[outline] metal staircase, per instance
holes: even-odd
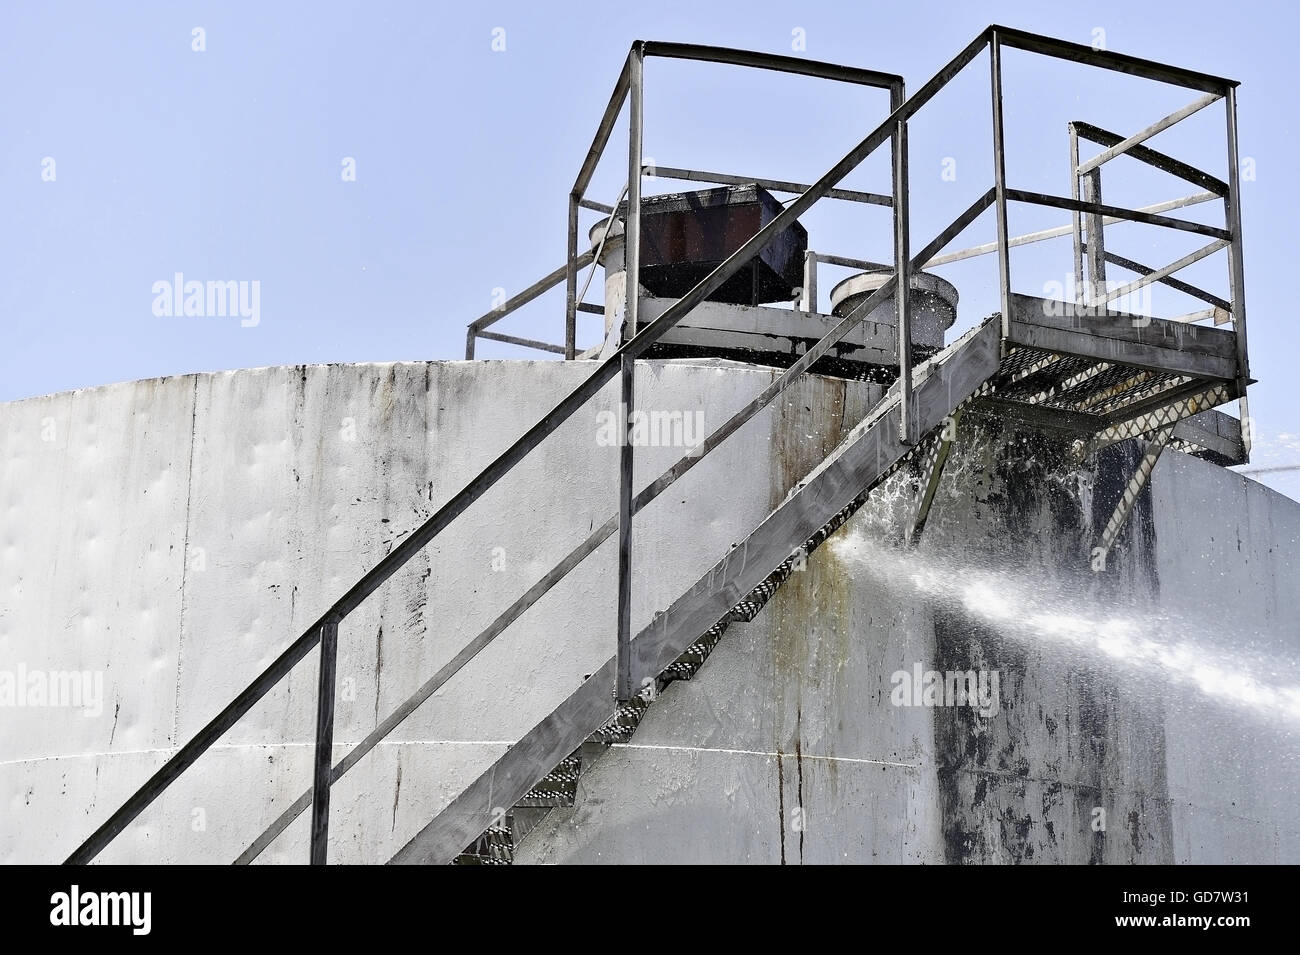
[[[577,209],[615,210],[586,200],[585,191],[625,100],[631,102],[626,248],[629,275],[637,275],[640,190],[641,65],[646,56],[697,59],[805,74],[889,90],[891,115],[813,185],[777,183],[798,196],[723,263],[647,325],[636,322],[637,296],[629,296],[627,329],[636,330],[586,380],[370,571],[89,837],[67,861],[87,863],[316,646],[320,656],[314,783],[236,861],[250,862],[311,805],[311,861],[327,861],[330,787],[596,548],[618,535],[620,607],[609,659],[428,822],[391,860],[396,863],[509,863],[519,840],[553,807],[572,805],[580,773],[608,746],[628,741],[664,686],[696,675],[733,621],[751,621],[801,562],[859,509],[875,487],[906,463],[922,474],[908,537],[920,534],[953,433],[947,425],[966,412],[993,414],[1073,435],[1079,459],[1108,444],[1139,437],[1150,440],[1149,459],[1167,445],[1222,461],[1233,457],[1223,421],[1206,424],[1205,410],[1243,396],[1248,382],[1237,202],[1234,82],[1000,27],[990,27],[913,96],[905,99],[901,77],[798,59],[675,44],[635,43],[571,195],[567,264],[496,312],[470,325],[470,336],[540,344],[484,331],[488,324],[566,278],[568,283],[566,345],[545,347],[575,358],[576,273],[593,255],[576,251]],[[892,209],[896,252],[892,276],[789,365],[772,384],[646,487],[632,487],[632,443],[622,446],[620,508],[339,761],[332,763],[335,662],[339,622],[573,414],[617,378],[629,410],[636,364],[666,332],[745,266],[766,244],[819,199],[862,197],[836,188],[845,175],[886,142],[893,147],[893,195],[869,198]],[[893,298],[898,325],[896,367],[888,393],[757,527],[639,632],[631,634],[629,592],[633,518],[686,472],[782,394],[876,308]],[[1225,204],[1225,229],[1205,226],[1152,211],[1105,206],[1098,201],[1101,161],[1074,162],[1074,198],[1047,196],[1007,188],[1002,157],[1000,54],[1012,47],[1194,89],[1227,100],[1229,180],[1225,183],[1140,145],[1151,129],[1122,140],[1106,133],[1108,159],[1126,153],[1196,182]],[[995,156],[995,184],[918,253],[909,252],[907,120],[983,51],[990,54]],[[1232,300],[1215,299],[1208,314],[1164,320],[1112,311],[1104,283],[1104,226],[1119,219],[1210,235],[1229,256]],[[913,369],[908,307],[911,274],[923,268],[986,252],[999,256],[1002,309]],[[1012,201],[1065,208],[1074,213],[1074,234],[1079,295],[1073,303],[1016,294],[1010,280],[1010,248],[1045,236],[1009,237],[1005,207]],[[940,254],[985,211],[997,216],[998,242],[959,253]],[[1151,471],[1145,459],[1098,546],[1108,550]],[[1133,284],[1182,283],[1171,277],[1180,265],[1150,270],[1128,262],[1140,274]],[[1207,316],[1232,328],[1196,324]]]
[[[596,753],[588,747],[628,742],[657,693],[671,681],[694,677],[731,622],[752,620],[791,574],[796,561],[805,559],[864,504],[872,489],[918,449],[899,440],[901,396],[896,387],[852,430],[826,460],[807,476],[750,536],[734,548],[632,641],[633,671],[642,690],[610,714],[609,686],[618,662],[612,658],[549,716],[503,755],[393,858],[394,863],[503,862],[511,858],[517,834],[514,811],[537,805],[542,795],[562,791],[565,801],[552,805],[571,805],[579,771]],[[922,431],[941,428],[945,418],[978,390],[998,369],[998,323],[992,318],[919,367],[913,392]],[[514,809],[502,813],[502,803]]]
[[[917,424],[925,439],[912,446],[900,440],[900,389],[896,386],[790,494],[748,538],[719,561],[632,642],[632,660],[643,691],[609,715],[610,687],[617,660],[611,659],[548,717],[503,755],[396,855],[393,863],[505,864],[512,860],[515,846],[540,818],[538,806],[572,806],[579,774],[610,744],[628,742],[665,685],[697,674],[732,622],[752,620],[790,576],[796,563],[812,553],[860,508],[877,485],[914,457],[928,458],[922,484],[938,481],[937,460],[927,452],[942,445],[944,424],[967,408],[1078,434],[1080,457],[1134,433],[1162,432],[1174,421],[1226,400],[1232,393],[1232,333],[1152,319],[1145,342],[1105,336],[1061,322],[1043,326],[1045,301],[1017,296],[1011,339],[1001,338],[1001,316],[995,315],[917,368],[912,390]],[[1137,346],[1124,362],[1099,360],[1125,341]],[[1033,345],[1043,327],[1055,331],[1054,351]],[[921,495],[911,526],[923,525],[929,501]],[[1147,420],[1154,407],[1162,417],[1158,424]],[[1200,360],[1224,356],[1228,365]],[[1172,338],[1176,345],[1149,344]]]

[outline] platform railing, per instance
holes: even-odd
[[[309,804],[312,808],[310,860],[317,865],[327,861],[330,787],[476,655],[615,532],[619,534],[618,679],[610,699],[630,697],[629,633],[631,534],[634,516],[791,386],[872,311],[893,296],[898,313],[899,397],[903,438],[909,438],[910,338],[907,332],[907,294],[911,272],[931,262],[990,206],[998,210],[998,251],[1004,321],[1009,320],[1010,279],[1005,209],[1009,201],[1023,201],[1197,231],[1206,228],[1155,214],[1013,190],[1006,185],[1003,158],[1000,50],[1009,46],[1228,96],[1232,81],[995,26],[985,30],[912,97],[903,99],[902,78],[789,58],[674,44],[634,43],[571,194],[569,252],[564,268],[568,292],[568,325],[572,331],[579,255],[576,249],[576,209],[590,206],[584,192],[627,96],[632,104],[629,138],[628,218],[625,246],[627,276],[637,276],[640,214],[642,65],[646,55],[699,59],[813,75],[838,74],[891,89],[891,115],[694,287],[643,328],[636,321],[637,295],[628,295],[628,336],[589,376],[360,579],[132,795],[69,856],[68,863],[88,863],[314,649],[319,648],[317,717],[312,786],[271,824],[236,861],[247,863],[256,858]],[[891,206],[894,214],[894,274],[839,322],[770,385],[640,492],[633,493],[629,434],[621,445],[619,510],[524,593],[336,764],[332,760],[338,629],[346,617],[616,377],[629,419],[634,363],[685,316],[719,288],[815,203],[828,196],[853,169],[888,141],[893,149]],[[994,125],[995,183],[915,256],[909,253],[906,153],[907,121],[986,48],[990,51]],[[1235,251],[1232,317],[1244,339],[1244,305],[1241,293],[1240,236],[1235,175],[1230,178],[1229,239]],[[1235,159],[1235,113],[1229,96],[1230,152]],[[575,342],[567,334],[565,352],[571,358]]]

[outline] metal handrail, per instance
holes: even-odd
[[[523,291],[468,324],[467,329],[466,360],[474,359],[476,339],[480,337],[498,340],[511,340],[483,331],[523,305],[530,302],[565,280],[571,265],[568,261]],[[577,257],[575,267],[580,269],[595,261],[595,253],[590,251]],[[549,351],[556,350],[563,354],[564,348],[543,343],[528,341],[529,346]],[[525,344],[525,341],[515,340],[515,344]]]
[[[342,619],[505,475],[536,446],[618,374],[626,362],[634,361],[688,312],[748,263],[766,244],[888,137],[884,124],[682,298],[595,368],[592,374],[369,571],[322,616],[148,780],[67,858],[69,863],[87,863],[241,717],[321,641],[323,632],[335,630]],[[312,858],[318,858],[327,830],[320,824],[327,815],[330,768],[326,751],[324,773],[321,769],[321,749],[318,745],[313,802]],[[702,59],[699,48],[665,44],[657,55]],[[629,56],[629,63],[646,52],[647,43],[638,40]],[[578,256],[570,255],[565,267],[571,286]],[[536,297],[545,281],[558,284],[553,273],[526,291]],[[740,51],[726,51],[754,66],[753,57]],[[320,711],[325,709],[324,697],[328,695],[332,714],[333,687],[326,694],[323,683]],[[882,74],[838,68],[846,72],[879,78]],[[793,60],[805,74],[810,62]],[[794,58],[772,57],[767,61],[784,63]],[[618,85],[631,75],[626,64]],[[590,175],[585,164],[579,180]],[[639,216],[639,203],[629,203]],[[483,319],[495,320],[493,312]]]
[[[618,529],[619,516],[614,514],[475,637],[448,663],[401,705],[333,768],[331,782],[336,781],[502,632]],[[793,382],[824,356],[869,314],[893,293],[897,280],[892,275],[780,375],[771,384],[632,498],[632,514],[636,515],[724,441],[787,390]],[[993,195],[991,188],[912,259],[911,268],[918,269],[926,257],[948,244],[992,203]],[[244,864],[251,861],[310,804],[311,790],[306,791],[236,860]]]
[[[1232,303],[1192,284],[1173,277],[1175,273],[1211,254],[1234,245],[1232,230],[1207,227],[1194,229],[1181,219],[1177,227],[1216,236],[1217,240],[1163,267],[1153,268],[1105,250],[1105,227],[1127,217],[1101,215],[1094,202],[1093,208],[1075,205],[1072,226],[1048,231],[1024,239],[1031,241],[1073,232],[1075,248],[1076,305],[1084,305],[1086,289],[1088,305],[1104,309],[1109,302],[1152,284],[1161,283],[1209,304],[1211,308],[1179,316],[1173,321],[1194,322],[1210,317],[1218,324],[1232,314]],[[1209,191],[1134,211],[1142,213],[1157,213],[1218,198],[1230,203],[1229,184],[1196,167],[1143,145],[1145,141],[1225,97],[1227,91],[1210,93],[1125,138],[1107,130],[1077,120],[1068,124],[1072,179],[1072,203],[1078,203],[1081,184],[1085,184],[1089,195],[1098,200],[1101,194],[1102,166],[1123,154]],[[1112,263],[1137,274],[1139,278],[1112,290],[1105,279],[1105,266]],[[1079,139],[1087,139],[1107,147],[1100,154],[1086,161],[1079,161]],[[1083,238],[1083,212],[1088,212],[1088,241]],[[1085,263],[1089,263],[1088,282],[1084,282]]]
[[[618,528],[621,553],[629,538],[630,518],[782,392],[891,293],[899,310],[900,407],[906,423],[910,392],[906,371],[910,356],[906,319],[906,297],[911,271],[930,260],[991,205],[999,206],[1000,267],[1004,300],[1010,295],[1005,209],[1008,200],[1070,202],[1006,189],[1002,162],[995,163],[995,184],[915,257],[907,254],[906,122],[986,47],[992,52],[996,149],[1001,145],[1000,75],[999,46],[1006,45],[1210,91],[1227,89],[1230,149],[1235,163],[1235,108],[1232,81],[995,26],[986,29],[913,96],[903,100],[901,78],[834,66],[835,77],[890,87],[892,112],[889,117],[714,270],[649,324],[637,327],[635,287],[629,299],[631,337],[525,433],[370,570],[147,781],[66,860],[70,863],[87,863],[318,644],[321,648],[312,801],[311,860],[325,862],[330,785],[362,757],[361,746],[382,740],[408,714]],[[631,494],[630,455],[622,458],[620,511],[556,566],[461,652],[412,697],[335,767],[331,763],[337,628],[344,618],[618,374],[627,397],[634,362],[671,329],[887,140],[894,143],[895,273],[757,397],[639,494]],[[585,201],[582,195],[626,94],[639,101],[640,61],[647,55],[703,59],[820,76],[832,67],[797,59],[674,44],[636,42],[633,47],[570,199],[570,252],[565,265],[570,315],[574,307],[576,209]],[[629,225],[625,249],[635,264],[639,218],[639,110],[634,110],[629,186]],[[1240,232],[1235,167],[1230,167],[1230,240],[1234,254],[1233,313],[1244,341],[1244,304],[1240,287]],[[1073,201],[1069,209],[1134,217],[1132,211]],[[259,853],[275,836],[268,830],[240,859]],[[626,597],[626,563],[620,560],[620,604]],[[301,798],[285,812],[300,813],[307,803]],[[620,611],[620,630],[627,624]]]
[[[808,191],[809,185],[795,182],[758,177],[749,177],[716,172],[686,169],[656,165],[646,167],[647,174],[655,178],[694,181],[724,185],[756,185],[771,192],[799,194]],[[889,207],[894,203],[891,196],[857,190],[833,189],[827,192],[825,198]]]

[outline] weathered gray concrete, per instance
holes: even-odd
[[[591,370],[578,363],[455,362],[272,368],[122,384],[0,406],[3,462],[0,671],[88,671],[103,678],[102,712],[48,705],[6,708],[0,751],[0,861],[59,860],[391,546],[466,482]],[[610,387],[589,413],[577,415],[346,622],[340,634],[338,748],[360,739],[468,640],[616,509],[617,447],[603,441],[616,392]],[[334,861],[383,861],[511,740],[542,717],[612,652],[614,614],[612,541],[591,557],[335,787],[331,854]],[[105,859],[229,861],[308,784],[315,695],[314,654],[112,846]],[[848,390],[863,409],[875,386],[810,379],[787,397],[800,416],[762,415],[637,518],[634,626],[641,626],[766,514],[777,435],[805,441],[809,419],[840,423]],[[638,451],[638,480],[648,481],[772,380],[771,371],[697,362],[644,365],[638,376],[637,408],[690,415],[689,429]],[[263,856],[280,862],[305,859],[302,820]]]
[[[1250,479],[1172,454],[1155,471],[1154,506],[1159,547],[1156,552],[1161,594],[1176,599],[1183,626],[1248,672],[1259,672],[1300,656],[1300,504]],[[1237,719],[1196,693],[1182,691],[1170,701],[1166,737],[1175,862],[1203,861],[1293,863],[1300,861],[1300,745],[1297,726],[1268,719],[1266,710],[1253,719]],[[1215,622],[1232,620],[1228,635],[1214,639]],[[1291,703],[1300,712],[1300,692]]]
[[[553,813],[525,841],[524,861],[1300,861],[1295,743],[1266,718],[1244,719],[1184,687],[1150,690],[1095,661],[1060,655],[915,591],[899,573],[872,573],[853,546],[891,539],[909,488],[900,473],[794,577],[751,625],[734,625],[695,681],[669,687],[630,745],[613,749],[583,777],[577,806]],[[130,383],[0,405],[0,671],[85,671],[102,674],[102,712],[50,705],[4,708],[0,755],[0,861],[58,861],[372,563],[589,372],[582,363],[455,362],[272,368]],[[946,560],[945,569],[999,565],[1070,584],[1090,600],[1132,608],[1178,606],[1207,624],[1232,615],[1266,653],[1297,655],[1300,505],[1202,462],[1167,454],[1106,575],[1090,573],[1088,551],[1134,449],[1117,449],[1092,473],[1062,468],[1062,446],[969,419],[916,558]],[[590,415],[579,415],[344,624],[340,642],[338,756],[615,509],[617,448],[601,444],[599,412],[613,409],[610,388]],[[382,862],[505,746],[611,653],[614,549],[608,543],[334,788],[330,861]],[[742,538],[875,399],[875,386],[807,378],[778,410],[755,420],[637,519],[635,624],[639,625]],[[110,861],[229,861],[308,784],[315,697],[313,654],[103,856]],[[640,365],[637,407],[702,415],[707,432],[771,381],[773,372],[711,361]],[[1004,675],[999,713],[892,705],[890,675],[920,662],[930,669],[997,669]],[[306,860],[305,816],[262,857],[274,863]],[[651,479],[682,452],[679,446],[638,450],[638,481]],[[1092,831],[1094,808],[1107,809],[1107,831]]]

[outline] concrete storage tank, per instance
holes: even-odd
[[[891,265],[808,251],[798,216],[822,198],[888,205],[907,238],[906,121],[929,97],[906,99],[899,77],[808,61],[673,44],[635,43],[618,90],[632,99],[632,156],[639,155],[642,58],[689,56],[888,88],[896,113],[812,186],[659,167],[657,175],[724,187],[644,202],[634,159],[625,200],[599,207],[584,192],[610,129],[604,125],[571,195],[570,250],[564,267],[469,328],[469,359],[477,338],[541,344],[571,360],[426,362],[247,369],[114,385],[0,405],[5,467],[1,645],[12,667],[0,770],[4,861],[519,862],[1255,862],[1300,860],[1290,722],[1300,714],[1300,692],[1254,664],[1295,656],[1300,506],[1225,469],[1247,457],[1239,425],[1214,407],[1244,397],[1248,379],[1235,181],[1220,183],[1228,224],[1217,250],[1234,262],[1229,327],[1116,313],[1097,300],[1055,301],[1015,293],[1003,267],[1002,311],[945,344],[959,298],[931,269],[974,215],[993,207],[1003,226],[993,252],[1004,262],[1015,240],[1005,232],[1005,202],[1048,200],[1000,183],[926,248],[899,242]],[[562,281],[569,287],[565,345],[553,346],[489,330],[516,307]],[[1126,212],[1085,198],[1099,168],[1077,165],[1076,268],[1098,289],[1106,217]],[[581,269],[605,271],[604,340],[582,353],[575,343]],[[837,188],[853,164],[893,141],[896,171],[888,197]],[[963,56],[1006,45],[1057,57],[1081,55],[1071,45],[992,27]],[[694,238],[657,247],[653,286],[628,295],[654,214],[652,235]],[[825,263],[859,269],[820,314],[815,275]],[[1151,64],[1145,70],[1229,100],[1231,82]],[[580,208],[614,219],[578,252]],[[1088,50],[1087,63],[1135,70],[1129,59]],[[1138,222],[1175,228],[1162,213],[1134,211]]]

